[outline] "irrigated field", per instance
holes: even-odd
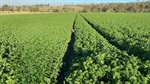
[[[71,13],[57,13],[55,14],[49,14],[17,15],[6,15],[0,16],[0,84],[51,84],[110,84],[150,84],[150,14],[146,13],[145,14],[135,13],[83,13],[79,14]]]

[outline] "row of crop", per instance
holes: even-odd
[[[75,23],[75,37],[74,52],[74,56],[72,60],[71,66],[65,81],[64,83],[75,84],[118,84],[126,83],[129,84],[131,83],[136,84],[141,84],[139,83],[145,84],[150,83],[150,73],[149,69],[150,69],[149,61],[146,62],[144,66],[141,61],[137,57],[128,55],[126,52],[123,52],[118,49],[114,46],[109,43],[106,39],[91,27],[82,17],[78,15],[78,16]],[[145,75],[141,73],[141,70],[147,71]]]
[[[150,15],[148,14],[82,14],[87,21],[100,33],[114,45],[118,47],[120,49],[127,52],[131,55],[133,55],[132,54],[137,56],[142,60],[150,60],[150,34],[150,24],[149,26],[150,20]]]
[[[21,83],[25,84],[46,83],[52,84],[57,82],[57,76],[59,75],[58,73],[60,70],[61,65],[62,67],[62,59],[67,49],[68,43],[70,41],[71,31],[75,14],[36,14],[34,15],[15,15],[3,16],[1,17],[0,32],[0,83],[3,84],[12,84]]]
[[[9,83],[14,84],[15,82],[16,81],[17,81],[15,77],[16,77],[16,74],[15,73],[17,72],[18,66],[19,68],[18,62],[20,62],[21,51],[22,52],[23,50],[22,45],[16,38],[15,39],[13,35],[9,34],[6,35],[6,34],[1,35],[0,33],[0,83],[5,84],[3,83],[11,84]]]

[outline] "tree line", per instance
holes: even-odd
[[[0,8],[1,11],[6,11],[15,12],[15,11],[19,12],[23,11],[38,12],[150,12],[150,1],[145,1],[141,2],[137,1],[139,2],[135,2],[121,3],[106,3],[92,4],[94,3],[88,4],[75,4],[77,5],[71,4],[67,4],[56,6],[57,5],[43,4],[27,5],[17,6],[13,5],[13,6],[5,4],[1,7]]]

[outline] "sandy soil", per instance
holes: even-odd
[[[0,15],[7,15],[20,14],[38,14],[43,13],[41,14],[46,13],[50,13],[48,12],[35,12],[35,13],[28,11],[19,11],[21,12],[16,11],[12,12],[8,11],[0,11]]]

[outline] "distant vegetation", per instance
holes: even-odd
[[[9,11],[9,13],[25,11],[36,12],[150,12],[150,1],[145,1],[141,2],[137,1],[137,2],[119,3],[108,3],[92,4],[75,4],[77,5],[71,4],[66,4],[62,5],[60,4],[59,6],[47,4],[43,4],[29,5],[16,6],[12,6],[5,4],[1,7],[0,8],[1,11]]]

